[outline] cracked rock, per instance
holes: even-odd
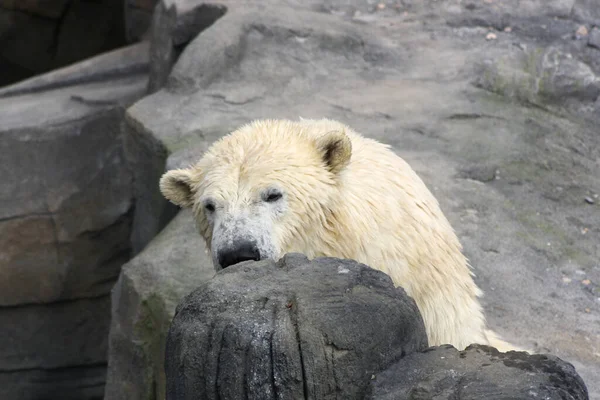
[[[166,336],[177,305],[183,297],[213,276],[215,272],[210,255],[205,248],[204,241],[197,233],[190,210],[183,210],[166,226],[138,256],[123,266],[121,275],[112,292],[112,316],[109,337],[109,366],[104,400],[152,400],[165,399],[164,353]]]
[[[120,123],[125,110],[118,104],[89,105],[72,100],[73,95],[98,99],[118,99],[126,104],[139,95],[144,83],[143,76],[83,85],[9,97],[0,97],[0,149],[3,155],[0,161],[0,171],[4,177],[0,190],[0,244],[3,250],[0,262],[0,307],[36,303],[45,303],[107,294],[117,278],[120,267],[129,257],[129,240],[132,215],[132,184],[122,147]]]
[[[589,66],[572,55],[556,47],[551,46],[544,48],[538,48],[525,52],[512,52],[493,61],[487,60],[482,62],[478,76],[475,80],[476,85],[489,91],[509,97],[513,97],[543,106],[547,104],[564,104],[570,99],[584,103],[595,101],[600,94],[600,80]]]
[[[509,399],[588,400],[587,387],[572,365],[552,355],[539,354],[531,355],[525,352],[516,352],[500,353],[492,347],[480,345],[471,345],[462,352],[449,345],[430,348],[423,352],[410,355],[377,376],[371,385],[367,399],[388,400],[418,399],[427,400],[476,400],[481,399],[494,400]]]
[[[88,400],[101,398],[106,374],[108,332],[110,321],[110,292],[118,277],[121,267],[131,256],[130,238],[134,206],[131,174],[126,162],[121,124],[126,108],[145,93],[144,54],[146,47],[141,45],[104,55],[0,90],[0,172],[3,178],[0,188],[0,361],[0,398],[26,400],[49,398]]]
[[[34,400],[38,399],[95,400],[100,399],[104,390],[106,371],[106,358],[107,338],[110,315],[110,296],[104,296],[94,299],[85,299],[48,305],[33,305],[22,307],[0,308],[0,336],[2,340],[0,344],[0,399]]]
[[[154,92],[164,86],[173,66],[185,45],[197,35],[216,21],[226,12],[226,8],[218,4],[205,4],[201,2],[190,2],[174,0],[165,0],[159,2],[154,13],[152,25],[150,30],[151,42],[151,67],[149,83],[149,92]]]
[[[400,288],[395,288],[390,278],[383,273],[353,261],[333,258],[318,258],[312,261],[299,254],[289,254],[277,263],[269,260],[242,263],[219,272],[215,277],[190,294],[179,304],[167,338],[166,355],[167,400],[207,398],[233,399],[326,398],[361,399],[372,377],[402,357],[424,348],[427,342],[423,321],[414,301]]]

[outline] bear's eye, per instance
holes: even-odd
[[[215,211],[215,204],[211,201],[207,201],[206,203],[205,201],[204,207],[207,212],[211,213]]]
[[[263,196],[265,202],[275,202],[281,199],[283,195],[282,194],[281,192],[277,191],[270,191]]]

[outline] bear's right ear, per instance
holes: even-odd
[[[327,133],[318,139],[316,145],[331,172],[335,174],[339,173],[343,168],[347,166],[350,161],[352,152],[352,145],[348,136],[342,131],[335,130]]]
[[[167,172],[161,177],[159,185],[160,186],[160,190],[164,197],[173,203],[183,208],[188,208],[193,205],[192,180],[192,174],[190,169],[176,169]]]

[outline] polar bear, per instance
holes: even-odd
[[[325,256],[352,259],[385,272],[415,300],[423,317],[430,345],[450,344],[460,350],[473,343],[492,345],[502,352],[514,348],[486,328],[484,315],[478,298],[482,293],[473,280],[471,271],[458,239],[431,192],[409,165],[386,145],[361,135],[342,123],[330,119],[312,120],[258,120],[243,126],[215,142],[194,166],[168,171],[160,179],[160,189],[165,198],[183,208],[192,208],[200,235],[205,239],[217,271],[245,260],[277,259],[289,252],[303,253],[310,258]]]

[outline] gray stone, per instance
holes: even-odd
[[[476,85],[485,89],[508,97],[512,97],[544,107],[560,104],[564,104],[571,100],[576,100],[582,102],[594,102],[600,93],[600,79],[589,66],[569,53],[564,52],[558,48],[552,46],[545,48],[536,47],[523,53],[515,49],[502,56],[491,58],[487,58],[480,64],[481,68],[475,81]]]
[[[64,0],[50,1],[17,1],[5,0],[0,2],[0,70],[10,69],[9,76],[0,75],[0,85],[12,83],[17,79],[49,71],[98,54],[125,45],[124,20],[124,6],[122,0],[94,1],[68,1]]]
[[[597,49],[600,49],[600,30],[598,27],[594,27],[590,32],[589,34],[588,41],[588,46],[593,47]]]
[[[462,2],[461,7],[448,8],[448,14],[443,16],[450,26],[463,28],[468,27],[479,27],[483,29],[486,35],[488,28],[492,28],[501,35],[497,35],[501,41],[505,27],[510,27],[510,32],[517,33],[519,37],[526,37],[534,39],[538,43],[549,43],[571,33],[577,28],[578,24],[571,19],[571,11],[575,0],[529,0],[525,1],[511,0],[505,0],[501,2],[487,3],[472,1]]]
[[[53,47],[53,61],[52,68],[64,66],[126,45],[124,25],[124,7],[123,0],[104,0],[100,2],[92,1],[71,1],[65,12],[57,22],[59,27],[55,34],[55,41]]]
[[[145,39],[149,36],[149,30],[151,26],[153,13],[158,0],[125,0],[125,29],[128,42],[134,42]]]
[[[164,172],[168,153],[165,145],[130,117],[131,107],[126,115],[124,146],[126,159],[133,176],[133,195],[136,200],[134,212],[134,218],[131,236],[131,243],[133,255],[137,254],[161,231],[177,212],[177,207],[167,202],[161,194],[158,185],[161,176]]]
[[[550,48],[543,56],[540,67],[538,87],[540,95],[546,98],[550,101],[559,101],[569,97],[573,97],[579,100],[591,102],[595,101],[600,93],[600,79],[591,69],[588,65],[574,58],[572,54],[562,52],[557,49]]]
[[[272,261],[246,262],[227,268],[189,295],[179,304],[167,338],[165,368],[167,379],[167,400],[207,398],[233,399],[324,398],[362,399],[372,376],[402,357],[427,347],[427,339],[423,321],[415,302],[400,288],[395,288],[388,275],[353,261],[330,258],[318,258],[311,261],[299,254],[289,254],[276,263]]]
[[[595,25],[600,25],[600,10],[596,1],[594,0],[575,0],[573,5],[572,12],[572,17],[577,20],[582,22],[586,22]]]
[[[130,258],[129,240],[131,221],[131,213],[125,210],[115,210],[117,214],[115,221],[91,231],[82,233],[73,237],[64,237],[64,243],[57,238],[57,225],[63,222],[70,223],[85,216],[73,214],[60,215],[26,216],[0,222],[0,246],[3,250],[2,261],[0,265],[0,301],[3,306],[37,303],[46,303],[61,300],[91,297],[109,293],[116,280],[122,264]],[[103,198],[99,198],[99,207]],[[123,216],[117,213],[123,211]]]
[[[149,48],[149,42],[144,42],[117,49],[53,71],[47,74],[40,75],[16,84],[0,89],[0,98],[69,86],[78,84],[102,81],[107,79],[139,74],[144,74],[148,72]]]
[[[27,303],[45,303],[73,298],[90,297],[106,294],[117,278],[120,266],[129,256],[129,240],[133,202],[131,175],[127,168],[122,146],[121,122],[126,105],[142,95],[146,81],[143,75],[58,89],[35,94],[0,98],[0,150],[4,155],[0,162],[0,171],[5,178],[0,185],[0,230],[4,253],[0,261],[0,305],[15,305]]]
[[[225,6],[218,4],[199,1],[164,0],[159,2],[154,13],[152,27],[150,34],[151,42],[151,69],[149,83],[149,92],[153,93],[164,86],[173,65],[176,61],[185,45],[201,32],[210,26],[224,14],[226,10]]]
[[[50,51],[53,44],[53,34],[55,27],[55,21],[16,11],[0,8],[0,63],[0,67],[3,72],[0,76],[0,87],[31,76],[37,73],[49,71],[52,62],[52,55]]]
[[[411,354],[376,376],[371,383],[366,399],[389,400],[417,399],[428,400],[471,400],[530,399],[541,398],[549,400],[588,400],[588,394],[586,386],[571,364],[551,355],[537,354],[533,355],[523,352],[499,353],[495,348],[479,345],[473,345],[461,352],[449,345],[430,348],[422,352]]]
[[[137,257],[123,267],[121,275],[112,293],[112,318],[109,343],[109,369],[107,377],[106,400],[153,400],[164,399],[165,392],[164,353],[167,331],[176,307],[182,298],[214,275],[214,270],[210,256],[206,252],[203,241],[197,233],[189,211],[182,211]]]
[[[0,172],[4,178],[0,184],[0,334],[0,397],[23,399],[57,398],[98,399],[102,397],[105,379],[110,318],[110,292],[118,277],[121,267],[131,256],[130,240],[134,203],[131,174],[124,155],[122,123],[126,108],[145,93],[147,78],[143,66],[147,64],[147,45],[140,45],[100,57],[2,89],[0,96]]]
[[[105,364],[47,369],[36,369],[28,371],[8,372],[0,372],[0,398],[5,399],[31,400],[50,399],[73,400],[99,400],[103,398],[106,372]]]
[[[20,380],[26,378],[13,373],[31,371],[39,369],[48,370],[58,368],[99,365],[106,363],[106,354],[110,316],[110,295],[91,299],[85,299],[48,305],[35,305],[20,307],[2,308],[0,314],[0,374],[12,373],[15,380],[12,384],[18,386]]]
[[[48,18],[59,18],[64,12],[70,0],[55,0],[51,1],[37,0],[22,1],[16,0],[0,0],[0,8],[19,11]]]

